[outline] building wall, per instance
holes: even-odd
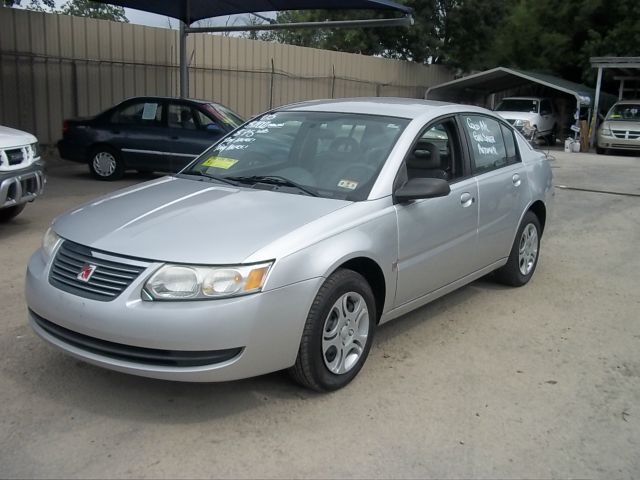
[[[130,96],[143,95],[178,96],[178,32],[174,30],[0,7],[0,124],[32,132],[45,144],[54,143],[61,135],[63,118],[93,115]],[[189,35],[187,53],[190,60],[190,97],[218,101],[247,117],[276,106],[307,99],[361,96],[395,96],[423,98],[426,88],[453,79],[451,72],[439,65],[425,66],[407,62],[209,34]]]

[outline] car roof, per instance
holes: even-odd
[[[141,100],[166,100],[185,101],[194,103],[207,104],[214,104],[218,105],[220,103],[213,101],[205,100],[189,98],[185,98],[164,96],[132,96],[134,97],[129,97],[122,101]]]
[[[414,119],[424,114],[429,110],[441,109],[456,105],[452,103],[418,99],[387,97],[359,97],[355,98],[331,99],[306,101],[287,105],[277,108],[278,111],[310,111],[340,113],[348,113],[378,115]]]

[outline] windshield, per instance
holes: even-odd
[[[202,176],[240,185],[284,191],[290,193],[311,194],[322,197],[351,200],[362,200],[366,199],[387,157],[409,120],[382,116],[341,113],[283,111],[263,115],[243,126],[206,151],[180,173]]]
[[[205,108],[215,115],[215,116],[225,124],[233,128],[237,128],[245,122],[238,115],[231,110],[224,106],[219,104],[206,104]]]
[[[538,100],[526,99],[503,99],[500,103],[495,110],[498,111],[506,111],[521,112],[538,113]]]
[[[619,104],[613,106],[607,115],[606,120],[640,121],[640,104]]]

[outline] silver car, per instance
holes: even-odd
[[[533,275],[552,196],[552,172],[545,156],[536,150],[504,120],[486,109],[431,101],[374,98],[302,102],[270,111],[230,133],[179,173],[116,192],[76,208],[56,219],[29,262],[26,283],[29,321],[36,333],[49,343],[82,360],[117,371],[156,378],[187,381],[227,381],[287,369],[300,384],[319,391],[335,390],[349,383],[361,369],[371,347],[375,328],[493,271],[497,280],[516,287],[526,284]]]
[[[628,100],[626,101],[620,101],[613,105],[607,114],[605,120],[597,131],[597,143],[596,150],[598,154],[604,154],[618,150],[640,152],[640,100]]]

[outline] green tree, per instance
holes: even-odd
[[[492,46],[489,63],[547,72],[575,81],[592,81],[594,75],[589,63],[590,56],[636,56],[640,50],[640,1],[633,0],[518,0],[506,18],[502,26],[497,32]]]
[[[435,0],[408,0],[404,2],[415,9],[415,24],[411,27],[383,28],[300,29],[272,31],[260,36],[265,40],[275,40],[283,43],[369,55],[376,55],[425,63],[430,61],[438,55],[437,10]],[[388,18],[390,13],[354,10],[343,11],[337,10],[318,10],[314,11],[285,11],[277,14],[277,23],[318,22],[329,20],[342,20]]]
[[[124,8],[118,6],[95,2],[88,0],[70,0],[62,6],[60,13],[76,16],[88,17],[106,20],[110,20],[127,23],[129,22],[125,14]]]
[[[441,2],[440,16],[442,26],[441,31],[441,52],[440,61],[463,72],[482,70],[496,66],[492,53],[492,47],[496,34],[504,25],[505,19],[514,3],[501,0],[445,0]]]
[[[123,22],[128,23],[124,8],[117,6],[100,3],[89,0],[69,0],[58,10],[55,0],[30,0],[29,3],[23,3],[22,0],[2,0],[3,5],[11,7],[16,6],[23,6],[30,10],[40,11],[52,13],[60,13],[70,15],[88,17]]]

